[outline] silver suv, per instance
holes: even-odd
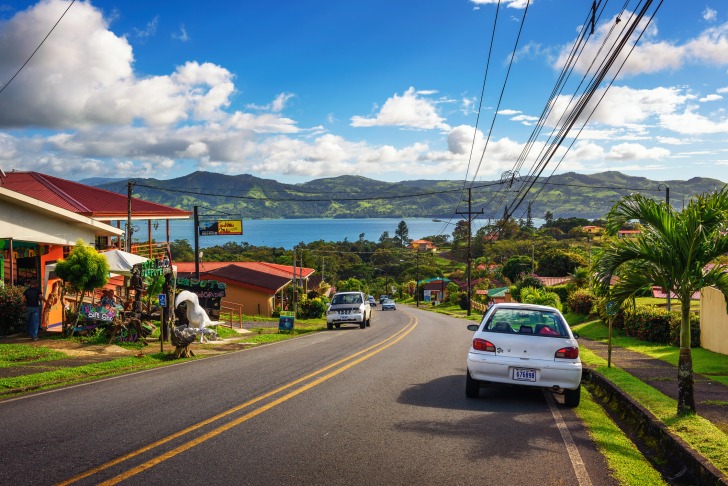
[[[326,313],[327,321],[327,329],[340,328],[341,323],[358,323],[361,329],[370,326],[371,316],[371,307],[365,295],[361,292],[338,292],[333,297],[329,308]]]

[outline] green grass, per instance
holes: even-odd
[[[177,362],[180,360],[172,360],[170,354],[157,353],[145,355],[141,357],[125,357],[105,362],[70,368],[63,368],[56,370],[9,378],[0,380],[0,397],[6,397],[30,391],[38,391],[119,374],[143,370]]]
[[[419,308],[425,310],[450,316],[462,318],[477,322],[480,322],[483,316],[478,311],[472,310],[471,312],[471,316],[467,316],[467,311],[460,308],[459,304],[447,304],[433,305],[429,302],[422,302],[421,300]]]
[[[252,342],[257,343],[274,342],[292,338],[301,335],[313,332],[324,331],[327,327],[325,321],[321,322],[318,320],[313,320],[303,323],[295,322],[293,331],[283,331],[279,332],[278,328],[267,327],[253,328],[250,330],[254,335],[243,335],[239,342]]]
[[[622,485],[666,485],[659,472],[655,470],[633,443],[629,440],[586,390],[582,388],[580,405],[573,410],[587,426],[589,434],[599,450],[605,458],[614,478]]]
[[[666,307],[667,303],[667,299],[650,297],[639,297],[635,299],[635,300],[638,305],[652,305],[662,307]],[[679,300],[675,299],[671,299],[671,311],[676,312],[680,312],[680,304]],[[690,306],[692,311],[699,311],[700,305],[700,300],[691,300],[691,304]]]
[[[613,328],[612,333],[612,345],[633,350],[664,361],[677,366],[679,358],[679,347],[643,341],[636,338],[626,336],[621,329]],[[728,356],[700,348],[692,348],[693,372],[708,376],[713,380],[728,386]],[[608,326],[603,324],[599,319],[575,325],[571,325],[572,329],[584,337],[601,342],[608,342]],[[570,314],[567,318],[571,324]]]
[[[69,357],[65,353],[48,348],[21,344],[0,344],[0,368],[4,368],[24,365],[61,359]]]
[[[709,421],[697,415],[676,416],[677,402],[654,388],[615,366],[607,367],[607,361],[587,349],[582,348],[580,354],[584,363],[600,373],[640,404],[651,412],[674,433],[679,436],[706,458],[718,469],[728,475],[728,436]]]
[[[238,332],[228,327],[221,325],[211,326],[211,327],[217,334],[220,338],[224,339],[232,337],[241,336]]]

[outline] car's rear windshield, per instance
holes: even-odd
[[[357,294],[335,294],[331,301],[332,305],[349,304],[361,304],[362,302],[361,295]]]
[[[564,337],[568,337],[567,325],[557,313],[541,310],[511,309],[505,308],[503,309],[496,309],[491,315],[483,328],[484,331],[525,334],[539,336]]]

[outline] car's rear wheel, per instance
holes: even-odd
[[[472,378],[468,371],[466,371],[466,397],[471,398],[478,398],[480,394],[480,381]]]
[[[574,390],[568,390],[568,389],[564,391],[564,397],[565,405],[571,408],[574,408],[578,406],[580,402],[581,390],[581,384]]]

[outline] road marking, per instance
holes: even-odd
[[[545,390],[543,392],[567,450],[568,455],[572,464],[579,485],[584,486],[591,486],[591,481],[584,463],[572,437],[560,412],[556,406],[552,393]]]
[[[217,421],[231,414],[241,410],[323,373],[359,356],[357,359],[267,404],[262,406],[227,424],[219,427],[191,441],[107,481],[99,484],[115,484],[154,466],[180,453],[204,442],[300,394],[356,365],[386,349],[401,340],[417,326],[417,319],[410,315],[410,319],[407,326],[388,338],[367,348],[264,394],[252,399],[203,421],[101,465],[57,484],[61,486],[69,485],[156,448],[164,444]]]

